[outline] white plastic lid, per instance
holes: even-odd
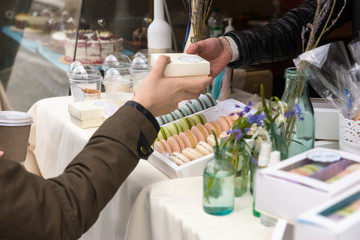
[[[0,126],[24,126],[31,125],[33,122],[31,115],[25,112],[13,111],[0,111]]]
[[[272,151],[270,154],[269,166],[272,165],[274,165],[278,163],[279,161],[280,163],[281,156],[280,151]]]
[[[270,156],[272,149],[272,142],[270,141],[264,141],[261,143],[259,157],[258,162],[258,166],[263,167],[267,166],[269,162]]]

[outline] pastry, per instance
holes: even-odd
[[[181,165],[185,163],[190,162],[190,158],[189,160],[186,156],[179,152],[173,152],[170,157],[170,160],[177,164],[177,165]]]
[[[190,130],[187,130],[179,134],[179,136],[183,141],[184,142],[186,147],[193,148],[195,148],[197,143],[198,143],[198,141],[196,137]]]
[[[216,119],[216,123],[220,126],[221,130],[222,131],[226,131],[230,129],[230,125],[229,125],[227,120],[223,117],[221,117],[223,116],[219,117]]]
[[[181,132],[183,132],[190,129],[191,127],[190,128],[188,121],[184,118],[182,118],[177,121],[178,125],[181,129]]]
[[[180,131],[178,127],[176,122],[171,122],[173,123],[170,123],[166,126],[171,136],[177,135],[181,132]]]
[[[186,156],[186,157],[192,161],[196,159],[201,158],[203,156],[198,150],[191,148],[185,148],[182,152],[182,154]]]
[[[191,129],[191,130],[194,134],[197,137],[198,141],[206,141],[206,136],[197,126],[193,126]]]
[[[214,135],[209,135],[206,140],[209,145],[213,147],[216,145],[215,139]],[[220,140],[218,137],[218,144],[220,144]]]
[[[196,147],[196,151],[197,149],[203,156],[208,155],[214,152],[213,146],[212,148],[207,142],[203,141],[199,141],[199,142]]]
[[[164,153],[166,152],[170,154],[172,153],[170,145],[163,139],[162,139],[159,141],[155,142],[154,147],[155,150],[160,153]]]
[[[203,110],[206,109],[206,105],[205,107],[202,102],[198,99],[192,99],[190,102],[196,110],[198,112]]]
[[[186,103],[185,106],[187,106],[188,110],[189,108],[192,115],[193,114],[197,112],[197,111],[193,105],[193,103],[192,105],[189,101],[189,103]]]
[[[177,135],[173,135],[175,136],[169,137],[167,141],[170,146],[172,150],[173,151],[180,152],[186,147],[184,141]]]
[[[161,128],[160,126],[160,131],[158,133],[158,138],[159,140],[163,139],[167,140],[171,135],[169,131],[166,127],[162,126]]]

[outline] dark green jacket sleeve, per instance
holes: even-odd
[[[100,212],[116,192],[121,184],[128,176],[136,166],[140,157],[148,156],[150,147],[157,135],[156,129],[146,116],[133,106],[123,106],[96,131],[82,151],[77,155],[60,176],[46,180],[27,172],[17,163],[4,159],[0,159],[0,238],[13,239],[45,239],[49,240],[64,239],[78,239],[96,220]]]

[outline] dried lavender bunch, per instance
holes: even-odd
[[[206,23],[206,20],[209,14],[212,3],[212,0],[188,0],[189,8],[189,15],[191,20],[191,24],[194,32],[194,37],[199,40],[203,39],[204,28]]]
[[[331,19],[333,15],[333,11],[337,0],[317,0],[317,7],[315,13],[314,20],[313,18],[313,23],[309,23],[303,27],[301,35],[302,43],[302,48],[303,52],[313,49],[317,47],[324,33],[330,30],[335,24],[342,13],[347,3],[347,0],[344,0],[344,4],[334,20],[333,19],[330,25],[329,24]],[[305,36],[309,31],[309,38],[307,44],[305,48]],[[325,20],[325,23],[321,30],[320,28]],[[322,31],[318,34],[319,29]]]

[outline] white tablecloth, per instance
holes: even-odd
[[[202,177],[193,177],[191,178],[175,179],[156,183],[148,186],[140,193],[134,205],[129,221],[125,240],[132,240],[210,240],[214,239],[219,240],[258,240],[271,239],[274,228],[266,227],[260,224],[260,219],[252,216],[252,195],[248,192],[243,196],[235,199],[235,208],[233,212],[225,216],[213,216],[204,212],[202,208]]]
[[[56,97],[41,100],[34,104],[29,111],[34,120],[30,137],[30,149],[32,149],[41,173],[44,178],[49,178],[54,177],[62,173],[68,164],[84,146],[93,133],[95,132],[96,128],[82,129],[71,123],[68,112],[68,103],[72,101],[71,97]],[[138,165],[119,189],[113,198],[103,210],[95,224],[80,238],[92,240],[99,239],[104,240],[123,239],[131,209],[138,195],[143,188],[152,183],[168,179],[169,178],[145,160],[140,160]]]

